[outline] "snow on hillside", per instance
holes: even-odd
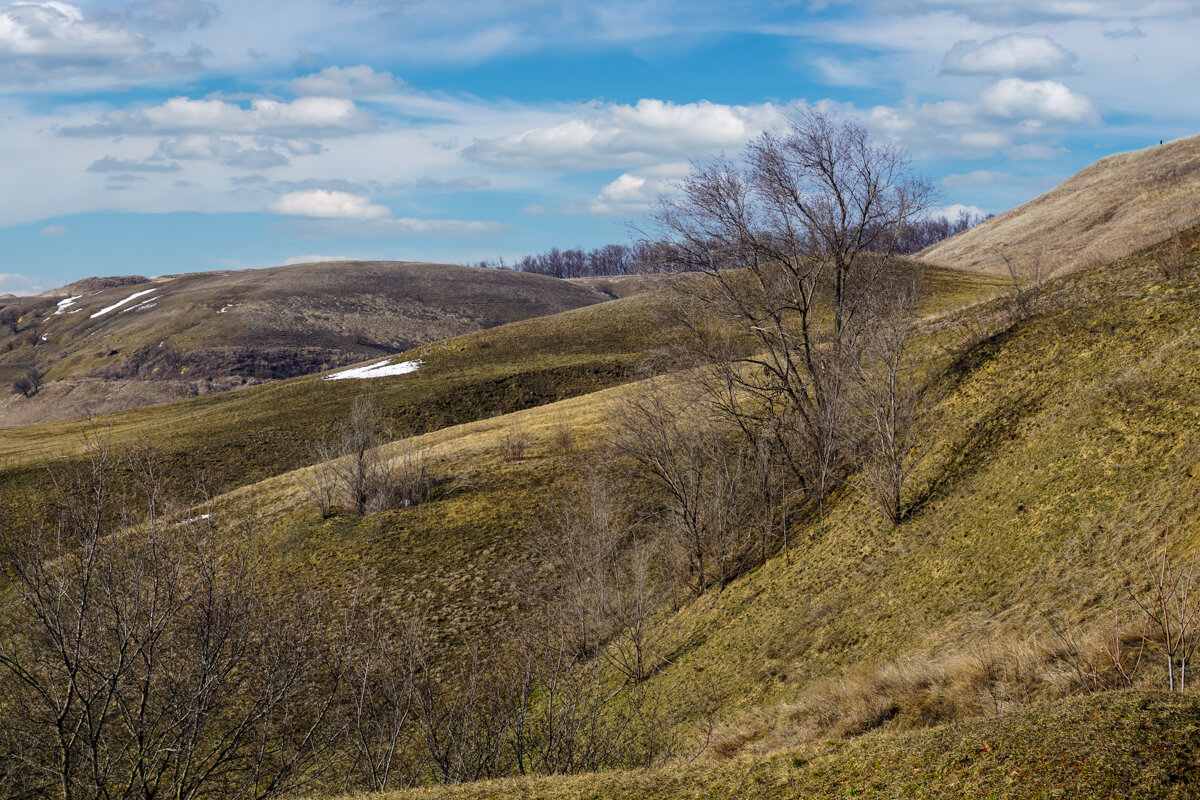
[[[392,359],[387,359],[368,365],[349,369],[326,376],[325,380],[356,379],[363,379],[407,374],[418,369],[422,362],[418,360],[402,362],[395,364],[388,364]]]
[[[116,303],[92,314],[90,318],[95,318],[104,315],[125,305],[135,299],[151,293],[158,289],[153,288],[135,293]]]

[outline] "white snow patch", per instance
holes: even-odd
[[[356,379],[362,379],[401,375],[416,371],[423,362],[417,360],[390,364],[391,358],[365,366],[353,368],[326,376],[325,380]]]
[[[92,314],[90,318],[95,318],[108,313],[121,307],[133,300],[151,293],[158,290],[155,288],[137,292],[112,305]]]
[[[120,313],[125,313],[129,311],[134,311],[142,308],[143,310],[155,307],[158,296],[148,298],[148,299],[134,306],[122,310]]]
[[[72,296],[58,302],[56,311],[52,315],[57,316],[63,314],[67,308],[75,304],[77,300],[81,299],[83,295]]]

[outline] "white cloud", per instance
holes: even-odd
[[[234,140],[223,138],[214,134],[193,134],[160,141],[156,155],[167,159],[214,160],[226,166],[247,169],[265,169],[289,164],[289,158],[272,149],[246,147]]]
[[[78,6],[52,0],[48,2],[13,2],[0,9],[0,57],[36,61],[90,64],[137,55],[149,49],[149,43],[141,37],[116,27],[87,20]]]
[[[291,87],[296,94],[304,96],[349,97],[357,97],[392,93],[397,89],[399,82],[390,72],[377,72],[369,66],[360,65],[351,67],[328,67],[317,73],[291,80]]]
[[[373,204],[365,197],[344,192],[323,190],[312,190],[289,192],[267,206],[267,211],[278,215],[325,219],[377,220],[391,217],[391,212],[386,206]]]
[[[336,262],[353,260],[346,256],[314,255],[302,255],[289,258],[282,264],[286,266],[298,264],[315,263]]]
[[[929,214],[930,217],[941,217],[952,221],[958,219],[963,212],[969,213],[972,217],[984,217],[988,213],[976,205],[951,204],[946,206],[932,210]]]
[[[623,174],[602,188],[587,208],[588,213],[600,216],[628,216],[645,214],[651,207],[658,196],[674,192],[678,181],[687,176],[691,168],[688,163],[674,163]]]
[[[1025,24],[1038,20],[1091,20],[1142,19],[1192,15],[1196,10],[1195,0],[916,0],[915,6],[935,10],[946,10],[958,12],[972,18],[986,21]]]
[[[128,15],[109,13],[103,17],[89,16],[77,5],[55,0],[18,0],[0,6],[0,80],[27,89],[33,84],[70,80],[87,85],[105,85],[117,80],[153,78],[160,79],[165,75],[199,69],[206,51],[193,43],[186,44],[182,56],[158,51],[148,39],[118,24],[122,20],[129,21]]]
[[[112,157],[106,157],[95,161],[87,168],[87,172],[100,173],[128,173],[132,172],[155,173],[171,173],[180,171],[181,167],[176,163],[164,163],[151,161],[123,159]]]
[[[66,235],[68,229],[64,226],[58,225],[49,225],[42,228],[39,232],[40,235],[52,238],[57,238]]]
[[[40,279],[22,274],[14,273],[0,273],[0,294],[6,294],[25,295],[32,294],[45,290]]]
[[[832,86],[855,87],[867,87],[875,85],[877,78],[870,65],[858,63],[849,63],[833,57],[816,57],[810,62],[820,73],[825,84]]]
[[[350,236],[362,236],[381,237],[419,235],[439,236],[468,236],[496,232],[504,229],[505,225],[492,221],[485,221],[411,217],[397,218],[389,217],[374,219],[315,219],[305,220],[299,230],[300,235],[310,238],[334,238]]]
[[[260,134],[283,137],[323,135],[327,136],[346,135],[374,128],[374,121],[360,111],[352,101],[341,98],[318,97],[302,98],[289,102],[260,98],[253,99],[247,107],[215,98],[196,100],[185,97],[175,97],[160,105],[134,112],[112,111],[105,114],[98,124],[62,129],[62,133],[69,136],[94,137],[129,135],[178,134],[197,133]]]
[[[667,158],[699,157],[724,149],[738,148],[763,130],[785,123],[784,109],[770,103],[754,106],[731,106],[706,102],[680,104],[654,99],[641,99],[634,105],[589,106],[576,117],[552,125],[477,143],[464,151],[465,156],[482,163],[499,166],[586,170],[649,164]]]
[[[1099,113],[1094,103],[1087,97],[1073,91],[1063,84],[1055,81],[1028,81],[1017,78],[1006,78],[984,90],[980,97],[980,106],[985,114],[1010,119],[1035,120],[1072,123],[1091,122],[1098,119]]]
[[[150,28],[172,31],[183,30],[192,27],[205,27],[214,21],[221,13],[214,3],[203,0],[141,0],[132,4],[130,9],[138,22]]]
[[[1047,36],[1024,34],[1010,34],[996,37],[982,43],[972,40],[958,41],[944,58],[942,68],[945,73],[963,75],[1010,75],[1026,77],[1044,77],[1069,72],[1077,60],[1076,56]]]
[[[1004,172],[988,170],[978,170],[968,173],[956,173],[945,176],[941,182],[946,187],[956,187],[982,185],[1010,182],[1016,178],[1013,174]]]

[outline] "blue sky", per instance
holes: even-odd
[[[466,262],[557,247],[594,246],[627,238],[627,227],[696,160],[738,151],[759,131],[785,124],[790,109],[815,107],[860,119],[880,138],[908,148],[922,171],[941,184],[944,207],[999,211],[1021,203],[1104,155],[1200,132],[1200,0],[904,0],[869,2],[834,0],[654,0],[595,3],[559,0],[0,0],[0,292],[37,292],[94,274],[160,274],[340,257]]]

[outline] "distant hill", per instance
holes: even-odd
[[[0,306],[15,308],[20,316],[16,331],[0,327],[0,424],[20,424],[77,418],[300,375],[411,349],[415,346],[495,326],[611,300],[612,293],[546,276],[443,264],[344,261],[295,265],[267,269],[198,273],[149,279],[138,276],[86,279],[38,296],[0,301]],[[29,399],[9,392],[10,383],[34,366],[46,377],[42,390]]]
[[[1044,277],[1117,260],[1153,246],[1200,221],[1200,135],[1149,148],[1104,158],[1049,191],[978,226],[926,249],[919,257],[942,266],[997,275],[1007,274],[1005,253],[1024,271],[1040,258]]]

